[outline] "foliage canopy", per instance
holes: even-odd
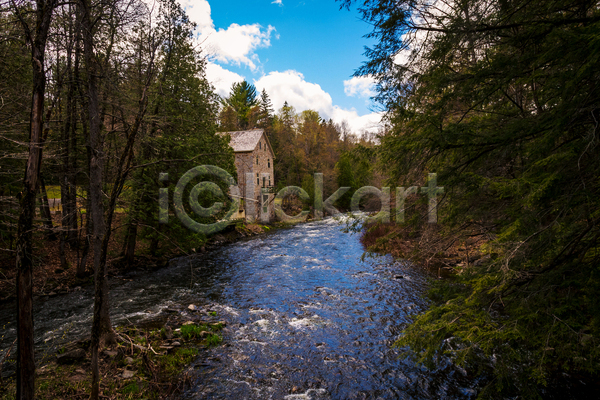
[[[445,2],[365,0],[360,6],[364,18],[372,24],[377,44],[365,52],[369,59],[356,74],[374,76],[378,83],[378,99],[387,109],[392,131],[382,138],[379,154],[382,166],[395,183],[435,171],[446,191],[438,213],[443,230],[468,229],[487,239],[481,250],[487,254],[486,261],[460,270],[456,281],[437,283],[431,293],[434,305],[408,328],[398,344],[411,346],[422,360],[431,362],[444,353],[461,362],[472,361],[483,353],[495,362],[489,372],[493,378],[483,394],[539,396],[544,386],[561,373],[592,377],[600,371],[600,228],[600,157],[598,143],[598,126],[600,119],[600,10],[596,1],[457,1]]]

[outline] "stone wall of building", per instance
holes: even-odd
[[[274,177],[274,164],[273,154],[263,134],[256,148],[251,152],[241,152],[235,153],[235,163],[238,175],[236,179],[243,197],[255,199],[255,207],[253,207],[255,215],[249,215],[248,211],[245,213],[248,218],[260,219],[261,193],[261,188],[266,187],[275,186]],[[245,174],[251,172],[254,180],[254,193],[247,193],[246,188],[246,181]],[[268,199],[269,203],[269,214],[274,215],[272,204],[274,195],[270,194]]]
[[[264,134],[252,154],[253,169],[254,177],[259,179],[256,182],[257,186],[255,188],[255,198],[258,198],[262,187],[267,187],[274,186],[273,154],[266,142]],[[264,173],[268,174],[268,177],[263,177]]]

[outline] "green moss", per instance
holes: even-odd
[[[180,373],[182,369],[192,361],[198,354],[198,349],[194,348],[180,348],[169,354],[159,357],[159,366],[163,371],[166,376],[175,376]]]
[[[181,337],[185,340],[195,339],[200,337],[203,331],[209,331],[210,329],[207,325],[203,324],[199,325],[190,324],[188,325],[183,325],[181,328]]]
[[[121,394],[139,394],[141,390],[140,389],[140,388],[136,382],[132,382],[134,383],[131,383],[122,388],[120,391]]]
[[[208,347],[215,347],[221,344],[223,339],[222,338],[220,335],[216,334],[211,334],[206,337],[205,342]]]
[[[211,325],[211,329],[214,331],[218,331],[222,330],[224,326],[221,322]]]

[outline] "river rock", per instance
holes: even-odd
[[[134,363],[134,359],[131,357],[126,357],[125,359],[125,363],[128,365],[130,365]]]
[[[172,339],[173,337],[173,332],[172,328],[168,325],[165,325],[164,330],[164,334],[166,339]]]
[[[86,355],[85,351],[79,348],[77,349],[71,350],[61,354],[57,355],[57,364],[71,364],[85,359]]]
[[[189,310],[194,311],[198,308],[194,305],[192,304],[191,303],[188,307]]]
[[[136,371],[128,370],[127,369],[123,371],[122,378],[125,379],[130,379],[134,377],[136,373]]]
[[[118,351],[114,350],[106,350],[103,352],[105,356],[112,358],[118,355]]]

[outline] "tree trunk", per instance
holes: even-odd
[[[92,234],[92,228],[91,219],[86,211],[85,224],[85,236],[83,248],[81,253],[81,257],[78,257],[77,277],[82,278],[84,277],[86,272],[87,262]],[[86,200],[86,210],[90,210],[90,204],[89,200]],[[89,190],[88,192],[88,199],[89,197]]]
[[[133,218],[130,222],[128,226],[124,252],[125,262],[128,265],[132,265],[134,261],[136,243],[137,239],[137,233],[138,229],[137,218]]]
[[[85,64],[87,72],[87,101],[89,133],[87,139],[89,171],[89,208],[86,214],[91,219],[92,227],[92,244],[94,259],[95,296],[91,334],[92,368],[92,376],[91,399],[99,399],[99,373],[98,356],[101,337],[112,331],[108,309],[108,282],[106,272],[106,263],[102,263],[102,243],[105,232],[104,211],[102,192],[103,155],[100,136],[101,126],[98,88],[97,83],[98,70],[94,52],[93,29],[91,18],[91,0],[79,0],[78,4],[80,11]]]
[[[87,106],[85,91],[82,86],[79,72],[81,51],[81,13],[77,11],[77,28],[75,36],[75,54],[74,77],[74,81],[76,85],[79,96],[81,107],[80,117],[83,137],[87,139],[89,137],[88,130],[88,115],[86,114]],[[87,187],[85,210],[86,208],[85,221],[85,238],[80,258],[79,255],[79,246],[77,246],[78,252],[78,256],[77,277],[82,278],[85,276],[90,246],[92,239],[92,221],[90,215],[91,205],[90,207],[89,183]],[[73,125],[71,138],[72,142],[71,148],[75,151],[76,147],[75,125]],[[92,153],[90,147],[86,145],[87,159],[90,160]],[[75,157],[73,157],[72,166],[72,173],[76,174],[76,164]],[[79,243],[80,239],[78,234],[77,240]],[[83,218],[83,216],[80,212],[80,217]],[[77,222],[77,217],[74,221]],[[77,229],[77,224],[74,228]],[[74,209],[77,211],[77,207]]]
[[[62,235],[62,231],[59,237],[59,255],[61,266],[62,269],[65,270],[69,268],[68,262],[66,258],[65,239],[63,233]]]
[[[61,188],[61,199],[62,213],[60,237],[60,256],[62,268],[67,268],[66,251],[67,242],[70,249],[78,248],[78,234],[76,184],[76,162],[77,158],[76,139],[76,112],[77,108],[75,99],[76,81],[79,77],[78,71],[73,72],[73,50],[80,35],[74,33],[73,19],[69,19],[68,26],[68,38],[66,46],[66,73],[67,77],[66,104],[66,115],[62,138],[63,142]],[[83,278],[85,274],[85,263],[77,262],[76,272],[77,278]],[[78,69],[79,57],[79,52],[75,50],[75,68]],[[72,5],[69,5],[69,14],[73,13]]]
[[[73,27],[72,20],[70,20],[68,38],[66,49],[67,54],[66,58],[67,64],[66,118],[63,133],[62,176],[61,182],[62,228],[64,238],[69,244],[72,249],[77,243],[77,223],[76,184],[75,180],[76,174],[76,117],[75,119],[76,108],[74,94],[76,85],[74,78],[72,61],[74,41]],[[78,62],[78,55],[76,52],[76,65]]]
[[[46,238],[51,241],[56,240],[56,236],[54,230],[50,208],[49,201],[45,184],[44,179],[40,177],[39,182],[41,199],[40,206],[40,212],[46,234]]]
[[[47,37],[53,10],[56,4],[55,0],[41,1],[37,1],[35,32],[30,31],[26,22],[21,19],[27,39],[31,46],[31,57],[33,77],[32,104],[30,118],[29,149],[23,184],[23,189],[20,195],[20,213],[17,230],[17,254],[16,259],[17,279],[17,399],[33,399],[35,392],[35,370],[33,304],[33,274],[32,235],[36,193],[41,167],[43,140],[43,117],[46,80],[44,68],[44,59]],[[21,17],[20,10],[15,10],[16,14]]]
[[[17,399],[34,399],[34,382],[35,374],[33,308],[32,257],[32,239],[33,217],[35,206],[35,188],[36,180],[40,164],[39,149],[33,150],[34,146],[31,146],[24,185],[20,202],[21,211],[18,223],[17,244],[17,257],[16,261],[17,273],[17,334],[18,340],[17,350],[18,354],[17,361]]]

